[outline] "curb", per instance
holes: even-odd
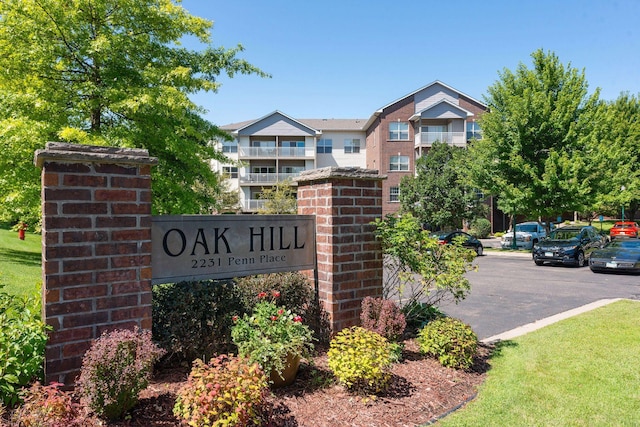
[[[623,299],[621,298],[615,298],[613,299],[604,299],[593,302],[574,309],[569,310],[543,319],[539,320],[493,336],[480,341],[486,344],[492,344],[499,341],[511,339],[539,329],[557,322],[609,304]]]
[[[517,258],[526,258],[532,260],[532,252],[515,252],[511,251],[491,250],[485,250],[483,255],[488,256],[510,257]]]

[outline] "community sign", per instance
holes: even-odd
[[[314,216],[306,215],[169,215],[152,217],[152,284],[211,279],[223,279],[265,273],[315,269],[315,229]]]

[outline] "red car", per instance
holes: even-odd
[[[636,222],[628,221],[620,221],[615,223],[613,227],[610,230],[610,236],[612,239],[618,237],[627,237],[638,238],[640,235],[640,226]]]

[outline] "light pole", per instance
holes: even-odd
[[[625,217],[624,208],[624,199],[622,202],[622,216],[621,220],[624,221]],[[623,184],[621,187],[621,192],[625,192],[624,191],[626,188]]]

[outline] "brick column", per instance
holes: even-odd
[[[93,340],[107,330],[137,327],[151,329],[151,165],[156,164],[158,159],[148,157],[147,150],[88,146],[47,142],[46,149],[36,151],[35,164],[42,169],[42,258],[43,278],[42,291],[43,320],[53,328],[46,348],[45,382],[57,381],[72,387],[79,372],[83,356]]]
[[[330,167],[303,172],[298,178],[298,214],[316,215],[316,231],[318,288],[319,298],[330,318],[331,327],[334,332],[360,323],[361,301],[365,296],[382,297],[383,262],[381,247],[374,234],[374,226],[370,223],[382,215],[382,180],[387,177],[378,175],[378,171],[358,168]]]

